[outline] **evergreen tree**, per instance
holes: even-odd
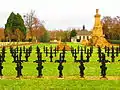
[[[19,39],[15,37],[17,37],[16,32],[16,30],[20,30],[20,33],[21,31],[24,35],[25,37],[26,32],[26,28],[24,24],[24,22],[20,14],[19,13],[15,14],[12,12],[9,17],[8,16],[7,23],[5,25],[5,32],[4,30],[5,34],[5,37],[9,38],[9,40],[15,39],[15,40]]]
[[[19,28],[25,35],[26,33],[26,28],[24,24],[24,21],[19,13],[17,13],[16,18],[17,16],[16,22],[17,20],[17,28]]]
[[[70,37],[72,37],[76,36],[77,33],[75,29],[73,29],[70,34]]]

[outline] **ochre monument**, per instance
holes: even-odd
[[[97,47],[98,46],[103,47],[108,46],[106,47],[111,47],[111,45],[104,37],[103,31],[102,28],[102,24],[100,19],[101,15],[97,12],[99,12],[99,9],[96,9],[96,15],[93,17],[95,17],[95,21],[94,26],[92,30],[91,39],[89,42],[90,44],[96,46]]]
[[[57,46],[57,50],[63,50],[65,47],[66,52],[67,51],[71,50],[70,46],[68,44],[61,42],[61,37],[60,40],[58,42]]]

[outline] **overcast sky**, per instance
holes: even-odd
[[[44,24],[47,29],[52,30],[59,29],[63,29],[65,30],[69,28],[82,28],[82,25],[85,25],[88,30],[92,29],[94,22],[95,9],[99,9],[100,14],[103,16],[120,16],[120,0],[1,0],[0,11],[0,27],[4,27],[4,25],[6,22],[9,15],[12,11],[16,13],[20,13],[22,15],[31,11],[31,10],[35,10],[36,12],[37,17],[41,20],[44,20],[45,22]]]

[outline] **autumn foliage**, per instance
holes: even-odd
[[[5,38],[4,32],[4,28],[0,28],[0,41],[3,41]]]
[[[43,23],[42,25],[38,18],[34,18],[34,23],[30,31],[29,29],[26,36],[27,41],[28,39],[32,39],[34,41],[39,41],[42,36],[43,36],[45,31],[46,31],[45,26],[44,28]]]

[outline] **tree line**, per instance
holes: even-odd
[[[103,17],[102,21],[103,27],[103,31],[105,35],[105,38],[111,40],[120,40],[120,16],[113,17],[113,18],[109,16],[104,16],[106,17]]]
[[[60,40],[60,37],[63,42],[69,42],[71,37],[77,36],[75,35],[77,34],[75,29],[71,31],[69,30],[65,31],[61,30],[48,31],[48,29],[47,31],[42,22],[43,21],[38,20],[40,19],[36,17],[35,12],[36,11],[30,11],[32,12],[28,13],[22,17],[19,13],[16,14],[12,12],[8,18],[6,23],[5,26],[5,31],[4,29],[5,37],[5,41],[33,41],[40,42],[38,41],[43,42],[49,42],[49,41],[54,39],[59,40]]]
[[[39,18],[36,17],[35,12],[36,11],[30,11],[32,12],[28,13],[22,17],[19,13],[15,14],[13,11],[8,18],[6,23],[5,26],[4,35],[5,33],[5,40],[3,41],[33,41],[37,42],[41,41],[44,42],[48,42],[49,40],[49,33],[46,29],[42,23],[39,19]]]
[[[13,11],[8,18],[6,23],[5,25],[5,29],[4,31],[5,37],[4,41],[31,41],[40,42],[38,41],[43,42],[49,42],[51,40],[60,40],[60,38],[62,42],[70,42],[72,37],[76,36],[78,31],[80,31],[75,29],[69,30],[54,30],[50,31],[46,30],[46,28],[44,26],[42,21],[40,21],[40,19],[36,17],[35,12],[36,11],[30,11],[32,12],[28,13],[22,17],[19,13],[15,14]],[[104,16],[106,17],[103,17],[101,21],[103,25],[103,31],[106,39],[111,40],[120,40],[120,18],[119,16],[113,17],[113,18],[109,16]]]

